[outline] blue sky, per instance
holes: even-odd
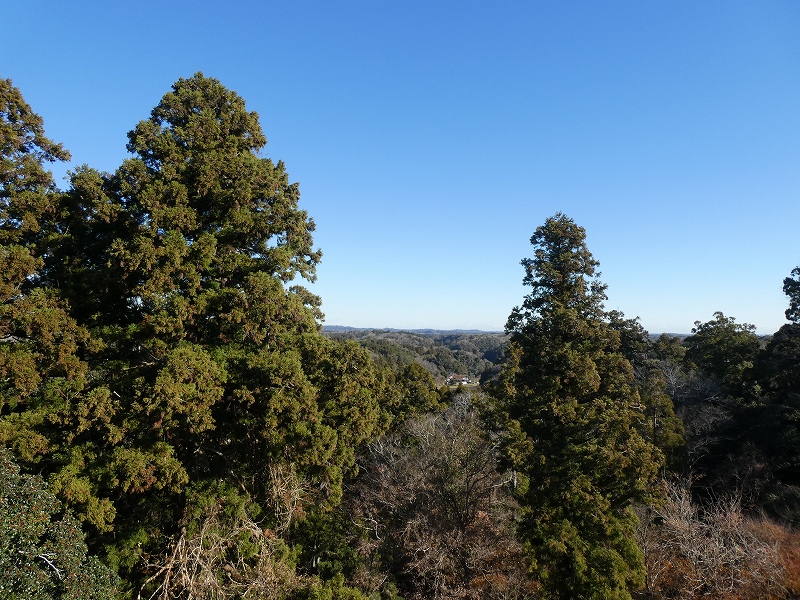
[[[609,287],[607,307],[638,317],[649,332],[689,332],[694,321],[709,321],[717,310],[770,334],[785,323],[782,281],[800,261],[800,2],[786,1],[472,2],[401,1],[275,2],[142,1],[126,3],[28,0],[6,6],[0,76],[10,77],[45,121],[46,132],[73,152],[73,162],[112,172],[126,156],[126,133],[155,106],[174,81],[200,71],[238,92],[261,117],[270,158],[284,160],[291,179],[300,183],[303,206],[318,224],[315,240],[324,254],[313,291],[321,296],[327,324],[376,327],[502,330],[510,310],[523,299],[521,258],[531,255],[530,235],[550,216],[561,210],[587,229],[587,242]]]

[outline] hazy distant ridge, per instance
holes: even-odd
[[[395,332],[404,332],[421,334],[425,335],[448,334],[489,334],[504,333],[503,331],[497,330],[459,329],[434,329],[430,328],[420,329],[412,329],[377,327],[356,327],[336,325],[324,325],[321,331],[332,333],[350,331],[372,331]]]

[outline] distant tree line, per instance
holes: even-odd
[[[368,329],[358,330],[323,332],[329,338],[343,340],[351,339],[358,342],[371,353],[373,359],[396,370],[416,363],[427,369],[438,383],[443,383],[450,374],[468,375],[478,380],[484,375],[489,376],[499,369],[505,347],[508,342],[508,336],[503,333],[479,333],[411,332],[388,330]]]
[[[290,182],[284,164],[261,156],[266,141],[256,114],[218,81],[200,74],[179,81],[128,135],[129,157],[111,174],[83,165],[70,172],[66,190],[57,188],[46,165],[70,159],[67,150],[44,135],[43,123],[10,80],[0,79],[0,511],[0,598],[259,599],[790,598],[800,594],[800,297],[800,267],[784,280],[789,323],[765,341],[752,328],[718,312],[684,339],[649,336],[637,320],[604,308],[605,290],[581,226],[558,212],[531,236],[532,256],[522,261],[528,294],[511,313],[504,334],[431,334],[380,331],[322,334],[321,301],[300,284],[314,280],[321,253],[313,244],[314,221],[299,206],[299,185]],[[450,372],[483,377],[482,390],[450,390],[439,385]]]

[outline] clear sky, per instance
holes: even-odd
[[[45,121],[46,133],[72,151],[74,162],[113,172],[125,157],[126,133],[154,107],[176,79],[201,71],[239,93],[260,116],[271,158],[284,160],[291,179],[300,183],[302,205],[317,223],[315,241],[324,254],[313,291],[321,296],[328,326],[502,330],[509,312],[525,295],[520,259],[531,254],[530,235],[548,217],[561,210],[587,229],[587,242],[609,287],[607,307],[638,317],[649,332],[689,332],[694,321],[709,321],[717,310],[770,334],[785,323],[782,281],[800,261],[800,1],[782,1],[471,1],[402,0],[244,2],[144,0],[133,2],[0,1],[5,17],[0,55],[0,76],[10,78]],[[62,186],[65,167],[53,170]]]

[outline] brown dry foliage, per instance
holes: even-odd
[[[444,414],[419,417],[408,422],[402,434],[376,439],[360,462],[361,472],[351,499],[354,521],[362,527],[363,535],[356,543],[367,567],[353,577],[353,583],[367,595],[376,593],[391,575],[406,600],[528,599],[536,596],[536,584],[527,576],[527,561],[521,545],[513,535],[513,502],[505,489],[507,480],[496,469],[496,449],[483,433],[478,418],[467,402],[458,402]]]
[[[142,587],[136,600],[176,600],[180,599],[211,600],[230,598],[257,598],[261,600],[278,600],[297,590],[312,584],[310,580],[297,575],[287,560],[288,549],[281,538],[295,519],[303,514],[302,500],[306,493],[304,485],[292,465],[272,465],[269,470],[268,506],[272,513],[272,529],[263,529],[243,509],[234,516],[226,515],[224,507],[218,502],[205,508],[198,522],[182,529],[180,535],[167,554],[148,566],[152,574]]]
[[[659,509],[639,508],[640,524],[637,533],[638,541],[645,555],[647,572],[645,589],[640,592],[639,597],[667,599],[715,598],[729,600],[779,599],[797,597],[800,580],[800,534],[763,517],[756,518],[745,515],[735,500],[721,500],[702,507],[693,502],[687,485],[666,485],[665,505]]]
[[[780,561],[783,566],[784,574],[784,584],[785,593],[787,598],[800,598],[800,533],[796,530],[774,524],[770,524],[775,530],[773,534],[778,543]]]
[[[156,572],[147,580],[136,600],[219,599],[235,597],[250,597],[265,600],[280,600],[288,592],[299,589],[302,585],[301,579],[282,558],[282,542],[271,530],[264,530],[244,515],[234,523],[227,522],[218,506],[205,515],[196,531],[188,534],[185,527],[168,555],[158,564],[150,565]],[[250,552],[242,553],[239,544],[243,541],[251,546]],[[253,553],[252,545],[258,549]]]

